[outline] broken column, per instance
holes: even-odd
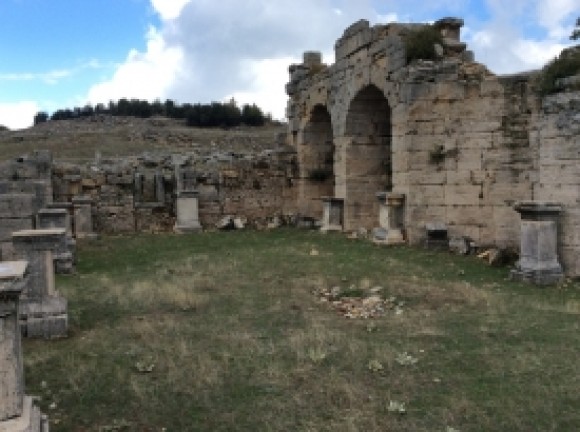
[[[29,262],[29,282],[22,294],[20,309],[21,326],[23,335],[29,337],[53,338],[66,336],[68,327],[67,300],[59,294],[55,288],[53,254],[62,243],[65,235],[65,229],[55,229],[29,230],[18,231],[11,234],[16,255]]]
[[[61,244],[54,254],[56,273],[63,274],[69,274],[75,272],[75,263],[76,243],[70,231],[70,217],[68,211],[64,209],[41,209],[37,214],[37,221],[36,228],[41,229],[61,228],[65,229],[65,235]]]
[[[563,278],[563,271],[558,259],[557,249],[558,223],[558,218],[562,210],[562,206],[556,203],[524,201],[516,204],[514,208],[521,215],[520,258],[511,274],[512,279],[521,280],[539,285],[547,285],[560,282]]]
[[[379,229],[374,230],[374,242],[381,244],[401,244],[405,242],[403,231],[404,227],[404,210],[405,194],[390,192],[380,192],[376,194],[379,204]]]
[[[21,347],[21,338],[19,326],[19,297],[26,284],[27,261],[22,261],[0,262],[0,432],[48,432],[48,419],[41,414],[39,409],[34,403],[32,398],[24,395],[24,380]]]
[[[77,196],[72,199],[74,216],[74,229],[76,238],[87,238],[91,239],[97,237],[93,230],[92,209],[92,198],[82,195],[81,196]]]
[[[323,214],[321,232],[337,231],[343,231],[344,205],[344,199],[332,197],[322,197],[323,205]]]

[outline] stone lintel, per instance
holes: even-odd
[[[33,244],[38,245],[37,249],[52,249],[57,244],[61,242],[66,233],[66,228],[47,228],[49,229],[23,230],[17,231],[12,233],[12,239],[13,243],[26,244]]]
[[[324,202],[326,202],[334,204],[340,204],[344,203],[344,199],[343,198],[331,197],[325,196],[320,199]]]
[[[405,194],[394,192],[387,192],[381,191],[383,192],[378,192],[375,194],[378,201],[382,204],[391,204],[389,203],[396,204],[394,203],[401,204],[405,199]]]
[[[563,207],[561,203],[534,201],[520,201],[515,204],[514,208],[521,216],[522,220],[550,220],[561,214]]]
[[[59,216],[65,216],[69,214],[67,210],[64,208],[43,208],[45,209],[41,209],[38,211],[38,215],[50,217]]]
[[[177,197],[180,198],[194,198],[199,197],[200,193],[199,191],[195,190],[183,190],[178,192],[177,193]]]
[[[53,202],[51,203],[47,203],[47,208],[50,209],[63,209],[67,210],[72,209],[73,205],[71,202]]]

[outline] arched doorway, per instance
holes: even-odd
[[[344,177],[345,207],[344,221],[346,230],[352,230],[361,227],[370,228],[377,226],[379,209],[376,193],[382,191],[390,191],[392,187],[391,141],[392,141],[391,109],[387,100],[381,91],[375,85],[369,85],[360,91],[352,101],[348,111],[346,119],[344,140],[345,146],[345,170]]]
[[[311,113],[308,122],[304,128],[298,149],[299,177],[298,201],[299,205],[299,210],[302,215],[318,219],[322,219],[322,204],[321,197],[334,195],[334,150],[331,117],[325,106],[316,104]]]

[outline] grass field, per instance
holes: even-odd
[[[506,280],[507,268],[491,268],[472,257],[460,257],[405,247],[385,248],[339,236],[306,231],[279,230],[270,232],[203,233],[198,235],[114,237],[80,244],[78,274],[57,279],[58,287],[69,300],[70,338],[56,341],[24,341],[26,393],[40,396],[42,409],[49,415],[53,431],[580,431],[580,283],[569,281],[557,287],[541,289]],[[370,319],[347,319],[318,294],[334,287],[335,301],[356,296],[386,298],[385,315]]]

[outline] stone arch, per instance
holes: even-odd
[[[342,193],[345,200],[344,221],[346,230],[351,230],[360,227],[372,228],[378,224],[378,217],[379,209],[376,192],[392,190],[392,164],[391,160],[392,128],[392,111],[387,99],[379,88],[371,84],[361,89],[352,100],[346,115],[344,134],[342,141],[344,163]]]
[[[302,215],[318,219],[322,218],[322,203],[321,198],[325,196],[332,196],[334,192],[334,148],[332,122],[330,114],[325,105],[317,104],[312,109],[306,123],[301,132],[298,148],[299,181],[298,194],[298,208]]]

